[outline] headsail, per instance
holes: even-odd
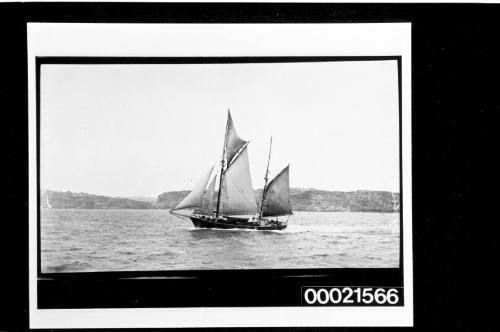
[[[194,187],[190,193],[171,211],[176,210],[190,208],[200,207],[202,203],[203,195],[204,197],[205,190],[214,166],[212,166],[209,171]]]
[[[213,214],[214,206],[215,186],[217,177],[215,176],[214,176],[207,188],[202,200],[201,207],[198,208],[194,210],[195,215],[196,214],[211,215]]]
[[[265,189],[263,202],[262,213],[263,216],[274,216],[287,215],[292,214],[292,211],[290,199],[289,176],[289,165],[281,171],[268,185]]]
[[[230,113],[228,109],[228,117],[227,121],[225,149],[227,161],[227,165],[229,165],[234,157],[237,153],[248,141],[243,140],[237,135],[233,121]]]
[[[219,212],[225,215],[249,215],[257,213],[257,206],[252,186],[249,165],[247,149],[247,145],[245,145],[233,162],[226,170],[223,176],[220,203],[220,210]]]

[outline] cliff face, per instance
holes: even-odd
[[[150,209],[154,207],[151,202],[139,201],[126,198],[93,195],[85,193],[75,193],[67,191],[65,192],[53,191],[47,190],[42,193],[40,198],[41,208],[73,209]]]
[[[183,191],[176,191],[166,192],[159,195],[155,204],[156,207],[162,209],[169,209],[173,208],[186,196],[187,196],[190,191],[189,190],[185,190]]]
[[[308,211],[329,212],[340,211],[363,212],[392,212],[399,207],[399,194],[383,191],[372,191],[364,190],[348,192],[332,191],[325,191],[313,189],[291,188],[291,200],[293,211]],[[154,208],[169,209],[175,207],[190,191],[176,191],[161,193],[155,202],[125,198],[94,195],[83,193],[63,192],[47,190],[41,193],[40,201],[42,208],[73,209],[150,209]],[[261,196],[262,190],[256,190],[254,194],[259,205]]]
[[[291,188],[291,200],[293,211],[316,211],[329,212],[340,211],[363,212],[394,212],[395,207],[399,207],[399,193],[395,193],[393,202],[393,193],[385,191],[375,191],[363,190],[350,192],[330,191],[325,191],[313,189]],[[157,208],[167,209],[175,207],[190,191],[175,191],[173,192],[167,192],[159,195],[156,204]],[[262,190],[260,189],[255,191],[256,200],[259,205],[261,196]]]

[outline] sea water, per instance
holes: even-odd
[[[285,230],[275,231],[196,229],[188,219],[181,219],[170,214],[165,210],[128,210],[42,209],[41,214],[41,272],[133,271],[166,270],[236,269],[339,268],[387,268],[399,266],[399,214],[395,213],[308,212],[296,212],[289,218],[289,225]]]

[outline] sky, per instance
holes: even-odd
[[[290,186],[342,191],[361,190],[378,190],[399,191],[399,129],[397,61],[353,61],[347,62],[239,64],[61,65],[45,64],[41,66],[40,149],[40,180],[42,189],[59,190],[124,197],[137,196],[155,197],[163,192],[190,189],[221,157],[228,107],[231,112],[236,129],[241,139],[250,140],[248,148],[253,188],[262,188],[271,134],[273,139],[270,173],[271,177],[290,163]]]

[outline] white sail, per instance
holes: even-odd
[[[207,188],[207,189],[202,199],[202,202],[200,207],[195,209],[194,212],[195,214],[212,215],[213,213],[214,208],[215,186],[217,177],[215,176],[214,176]]]
[[[177,210],[181,209],[201,207],[203,196],[204,196],[205,190],[214,166],[212,166],[209,171],[209,172],[205,174],[203,178],[196,184],[192,190],[173,210]]]
[[[267,185],[263,194],[264,195],[262,213],[263,216],[274,216],[287,215],[292,214],[291,202],[290,199],[289,176],[289,166],[287,166]]]
[[[229,167],[223,174],[219,213],[226,215],[249,215],[257,213],[257,206],[252,186],[248,159],[247,146],[244,146],[243,148]]]

